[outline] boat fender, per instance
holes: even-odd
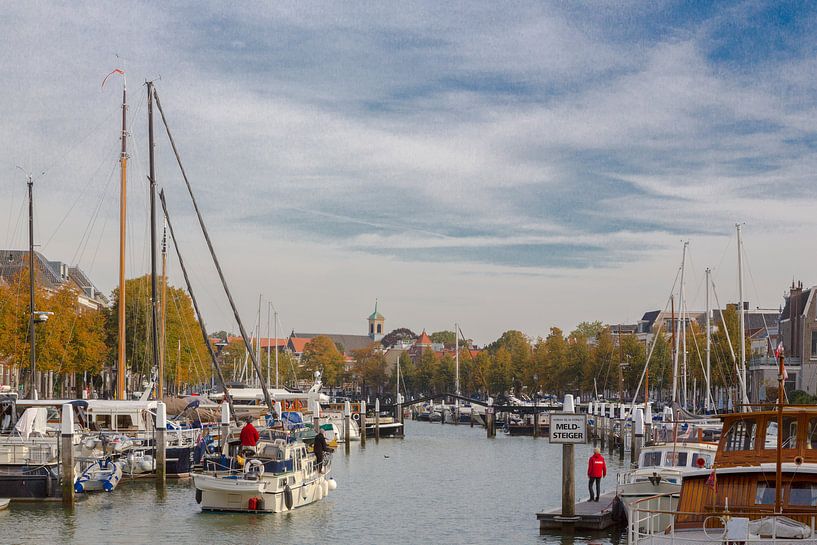
[[[334,478],[330,478],[328,481],[328,486],[329,490],[336,490],[338,485],[337,484],[336,480]]]
[[[84,491],[84,487],[82,482],[76,482],[74,488],[75,492],[77,493],[81,493]]]
[[[258,499],[257,497],[256,509],[260,511],[266,510],[265,509],[265,501],[263,497],[259,497]]]
[[[115,485],[110,481],[112,480],[105,480],[103,483],[103,487],[104,491],[109,492],[110,492],[114,489]]]
[[[317,499],[319,500],[323,499],[324,493],[324,488],[323,483],[319,483],[317,487]]]
[[[258,499],[255,497],[251,497],[248,501],[248,510],[249,510],[253,511],[257,509],[257,503]]]
[[[287,484],[284,490],[284,501],[286,506],[288,510],[291,510],[293,505],[293,495],[291,487]]]
[[[323,492],[323,496],[328,496],[329,490],[329,484],[327,480],[324,480],[322,484]]]
[[[200,504],[202,500],[202,492],[199,488],[198,490],[197,488],[195,496],[196,502],[198,504]]]

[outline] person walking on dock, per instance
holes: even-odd
[[[600,491],[600,482],[602,478],[606,476],[607,469],[605,460],[601,453],[599,448],[595,448],[594,453],[590,458],[588,464],[588,469],[587,473],[589,480],[588,484],[590,495],[590,501],[599,501]],[[593,489],[595,483],[595,497]]]

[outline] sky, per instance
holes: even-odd
[[[279,330],[363,334],[377,298],[386,327],[434,331],[459,325],[465,336],[486,344],[512,328],[536,338],[555,326],[570,331],[580,320],[635,323],[645,311],[664,308],[680,266],[683,242],[690,241],[685,273],[688,308],[704,307],[704,268],[711,267],[720,303],[738,300],[736,223],[742,224],[746,267],[744,294],[752,307],[777,308],[793,279],[815,284],[817,136],[817,7],[807,2],[621,2],[293,2],[65,3],[25,2],[5,4],[0,24],[0,241],[4,248],[26,247],[25,172],[35,177],[36,241],[47,258],[77,264],[108,294],[118,278],[118,163],[122,77],[101,81],[113,68],[125,69],[129,100],[128,277],[149,272],[145,80],[154,80],[183,162],[247,329],[253,327],[260,302],[263,335],[273,306],[279,316]],[[209,329],[237,331],[160,121],[156,121],[156,170]],[[184,285],[175,256],[170,256],[170,283]]]

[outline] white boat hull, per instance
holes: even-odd
[[[255,481],[240,479],[231,479],[205,474],[194,474],[193,478],[197,493],[197,502],[200,498],[201,509],[205,511],[224,511],[278,513],[284,512],[316,502],[324,498],[328,492],[329,486],[327,476],[323,473],[312,480],[291,485],[288,493],[286,488],[282,489],[276,481],[289,478],[287,474],[267,476]],[[262,499],[261,505],[254,509],[250,509],[250,501],[253,497]],[[291,494],[291,507],[287,506],[287,494]]]

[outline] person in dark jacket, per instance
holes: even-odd
[[[599,501],[600,491],[600,482],[602,478],[606,476],[607,469],[605,459],[601,454],[599,448],[594,448],[594,454],[589,458],[587,474],[589,479],[588,485],[590,494],[590,501]],[[595,482],[595,497],[594,495],[593,486]]]
[[[320,428],[318,428],[318,432],[314,439],[313,448],[316,459],[320,473],[323,473],[324,469],[323,464],[325,451],[329,450],[325,437]]]

